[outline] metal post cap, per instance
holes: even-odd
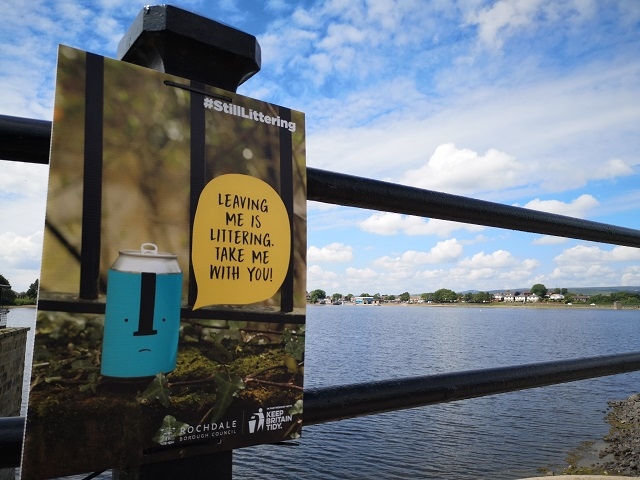
[[[118,59],[128,62],[232,91],[260,70],[261,64],[261,50],[256,37],[224,24],[169,5],[144,6],[120,42],[118,48]]]

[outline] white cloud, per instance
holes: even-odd
[[[455,267],[448,269],[439,268],[417,271],[412,276],[414,286],[419,285],[416,290],[425,291],[434,291],[440,288],[449,288],[459,292],[470,289],[489,290],[500,288],[511,288],[522,285],[531,284],[536,277],[535,272],[541,264],[535,259],[516,260],[507,252],[496,252],[496,254],[487,255],[483,253],[478,254],[460,261]],[[494,258],[503,263],[500,265],[491,265]]]
[[[370,138],[379,149],[381,137],[393,144],[386,147],[391,156],[394,147],[396,152],[402,152],[407,146],[402,144],[402,137],[406,135],[407,119],[402,110],[405,105],[411,104],[414,109],[425,114],[434,109],[433,101],[425,97],[414,79],[400,75],[390,78],[377,79],[355,90],[345,89],[339,97],[319,97],[307,104],[305,109],[312,114],[311,133],[319,138],[337,138],[341,141],[347,142],[353,133],[364,134],[372,128],[371,134],[378,136]],[[359,153],[366,155],[370,153],[366,142],[359,146],[365,150]],[[395,134],[400,135],[400,142],[392,142]],[[318,148],[332,147],[318,142]],[[384,131],[377,130],[378,126],[384,127]],[[385,91],[385,95],[381,96],[379,91]]]
[[[584,164],[580,165],[580,158],[576,157],[570,159],[566,162],[558,163],[551,165],[544,176],[540,175],[540,189],[544,191],[555,192],[561,192],[583,187],[593,181],[602,180],[608,180],[613,181],[621,177],[627,177],[635,174],[633,160],[624,161],[620,159],[615,159],[603,161],[595,155],[590,155],[583,159]],[[585,134],[585,141],[589,142]]]
[[[588,265],[621,262],[640,261],[640,249],[623,246],[615,246],[609,250],[605,250],[595,246],[578,245],[563,251],[564,252],[554,258],[554,262],[564,265],[570,264],[575,265],[587,264]]]
[[[30,268],[39,267],[42,243],[42,232],[38,232],[32,235],[25,236],[21,236],[11,232],[0,233],[0,243],[2,247],[0,250],[0,256],[3,266],[14,267],[29,266]]]
[[[537,245],[553,245],[565,243],[569,241],[569,239],[562,237],[558,237],[545,235],[537,238],[532,241],[532,244]]]
[[[320,248],[314,246],[310,246],[307,251],[307,261],[312,264],[319,263],[341,263],[353,261],[353,248],[344,244],[335,242],[337,243],[332,243]]]
[[[318,86],[322,84],[327,76],[334,70],[334,63],[331,57],[325,53],[318,53],[310,56],[309,59],[310,65],[313,69],[307,76],[314,84]]]
[[[487,7],[467,13],[466,24],[477,26],[479,43],[493,49],[501,49],[503,45],[509,38],[518,34],[528,33],[544,25],[550,25],[560,22],[564,23],[564,28],[571,28],[572,25],[584,22],[592,17],[598,12],[594,0],[560,0],[547,2],[543,0],[499,0]]]
[[[485,227],[435,219],[426,219],[418,217],[398,214],[389,212],[378,212],[357,224],[364,231],[381,235],[395,235],[400,233],[411,236],[422,235],[437,235],[443,237],[449,236],[454,231],[462,229],[471,232],[482,231]]]
[[[467,257],[459,263],[459,266],[473,269],[489,267],[493,269],[513,267],[517,265],[518,263],[517,259],[513,257],[511,253],[503,250],[498,250],[490,254],[486,254],[482,252],[477,253],[471,257]]]
[[[310,27],[317,26],[317,21],[315,17],[308,11],[298,6],[291,16],[291,23],[298,27]]]
[[[621,159],[612,159],[605,162],[604,164],[597,168],[591,178],[596,179],[612,179],[617,177],[633,175],[634,171],[632,167]]]
[[[332,271],[323,269],[320,265],[309,265],[307,269],[307,290],[322,289],[326,291],[330,288],[332,290],[338,288],[341,283],[337,274]]]
[[[367,17],[369,21],[373,22],[383,29],[392,32],[399,32],[402,20],[403,12],[393,0],[368,0],[367,5],[368,6]]]
[[[268,59],[269,63],[264,65],[272,69],[274,64],[287,63],[290,61],[301,61],[305,58],[299,55],[310,50],[307,46],[314,44],[318,41],[318,33],[313,29],[314,25],[313,19],[310,19],[301,13],[293,16],[294,22],[284,27],[286,32],[286,37],[289,41],[283,42],[284,37],[283,32],[275,30],[274,33],[267,32],[258,39],[262,50],[263,58]],[[292,48],[292,44],[297,44],[298,48]]]
[[[524,208],[568,216],[582,218],[587,217],[588,212],[599,205],[599,202],[592,195],[584,194],[568,203],[557,200],[541,200],[537,198],[524,205]]]
[[[433,269],[431,270],[423,270],[416,272],[415,276],[416,280],[427,282],[427,285],[436,285],[430,282],[440,282],[445,281],[447,277],[447,271],[443,269]],[[444,287],[435,287],[430,290],[435,290],[438,288],[446,288]],[[444,285],[444,283],[441,284]]]
[[[0,250],[0,272],[6,279],[10,281],[14,291],[21,292],[26,291],[31,283],[40,276],[40,267],[42,248],[42,232],[37,232],[31,235],[25,236],[18,235],[13,232],[4,232],[0,234],[0,244],[2,247]]]
[[[346,269],[347,275],[352,278],[366,278],[370,279],[379,275],[376,271],[370,268],[358,268],[350,267]]]
[[[108,13],[99,16],[93,20],[94,30],[100,37],[96,42],[97,46],[96,49],[107,47],[111,51],[115,53],[110,56],[115,56],[119,42],[122,38],[125,32],[121,24]],[[106,40],[106,46],[104,43],[102,40]]]
[[[281,12],[285,11],[289,8],[287,4],[286,0],[268,0],[266,3],[266,8],[269,10],[277,12]]]
[[[48,167],[44,165],[38,165],[16,162],[0,161],[0,203],[2,210],[0,217],[0,273],[11,282],[13,290],[20,292],[26,291],[31,283],[39,276],[42,248]]]
[[[519,260],[510,253],[503,250],[499,250],[489,254],[480,252],[459,262],[445,277],[449,279],[451,285],[460,285],[459,290],[469,289],[490,290],[496,288],[507,288],[519,285],[531,283],[536,271],[541,263],[535,259],[529,259]]]
[[[432,291],[442,288],[449,288],[459,291],[470,289],[491,289],[531,283],[536,277],[535,273],[540,267],[540,262],[533,258],[517,259],[510,252],[499,250],[487,255],[483,252],[459,260],[463,249],[457,240],[453,239],[438,244],[428,252],[424,252],[409,250],[396,257],[387,256],[381,257],[373,262],[380,272],[369,271],[368,276],[376,280],[385,281],[387,285],[393,285],[398,292],[407,290],[413,293]],[[442,264],[456,262],[451,268],[445,269],[441,267]],[[434,268],[421,268],[425,265],[438,266]]]
[[[46,193],[48,177],[48,166],[20,162],[4,161],[0,160],[0,168],[2,168],[2,175],[0,175],[0,193],[4,195],[11,194],[21,198],[30,197],[37,197],[41,200],[46,197]]]
[[[624,270],[622,275],[620,284],[623,286],[636,286],[640,285],[640,266],[630,266]]]
[[[492,148],[481,155],[470,149],[459,149],[452,142],[438,146],[425,165],[417,169],[408,170],[399,181],[416,187],[458,194],[476,194],[480,192],[504,189],[526,184],[532,170],[531,166],[519,162],[513,157],[505,153]]]
[[[618,5],[620,9],[621,15],[621,20],[628,23],[632,25],[636,23],[640,18],[640,5],[637,1],[633,0],[621,0]]]
[[[216,7],[229,12],[234,13],[240,13],[240,8],[237,0],[219,0],[216,3]],[[122,1],[120,0],[108,0],[111,1]]]
[[[410,250],[405,252],[399,256],[395,257],[384,256],[376,260],[375,264],[390,270],[398,268],[406,269],[409,268],[413,269],[415,266],[425,264],[449,263],[454,261],[462,255],[463,247],[455,238],[439,242],[427,252],[423,251]]]
[[[638,285],[638,269],[634,264],[640,260],[640,249],[622,246],[617,246],[607,250],[601,248],[597,246],[577,245],[564,251],[553,259],[557,265],[549,275],[550,280],[562,281],[565,286],[581,286],[606,285],[610,286],[619,285]],[[629,261],[633,264],[628,265]]]
[[[427,263],[447,263],[459,258],[463,251],[463,247],[457,239],[453,238],[451,239],[439,242],[428,252],[423,252],[409,251],[403,254],[403,259],[412,262],[420,264]]]
[[[386,212],[380,212],[372,215],[358,224],[361,229],[367,232],[374,233],[381,235],[395,235],[402,231],[415,225],[417,225],[424,221],[417,217],[405,216],[398,214]]]
[[[342,48],[347,44],[360,44],[365,38],[365,33],[361,30],[349,24],[334,24],[329,25],[326,37],[322,39],[318,46],[322,49],[330,51]]]
[[[2,213],[0,217],[0,234],[13,234],[19,237],[30,237],[43,230],[47,188],[47,177],[48,167],[44,165],[38,165],[16,162],[0,161],[0,203],[2,207]],[[0,246],[5,247],[1,242]]]
[[[560,282],[564,285],[569,286],[594,286],[594,279],[597,279],[597,285],[616,285],[620,279],[619,273],[614,269],[609,266],[598,264],[591,265],[579,264],[566,264],[554,269],[548,278],[556,283]]]
[[[481,282],[483,283],[490,279],[494,283],[499,275],[494,269],[487,267],[484,268],[474,268],[470,269],[462,268],[456,268],[451,270],[448,275],[451,279],[451,283],[457,285],[463,284],[464,285],[470,282],[477,285]]]
[[[334,204],[330,204],[321,202],[311,201],[307,201],[307,211],[310,212],[315,211],[319,211],[324,212],[338,209],[341,207]]]
[[[380,288],[380,285],[388,285],[388,283],[384,276],[370,268],[358,268],[350,267],[345,270],[345,278],[342,279],[342,284],[347,286],[343,288],[348,288],[350,293],[358,294],[367,292],[372,293],[370,290]]]
[[[501,0],[494,3],[490,6],[468,15],[466,23],[478,26],[478,36],[481,42],[490,47],[498,49],[502,47],[505,39],[513,33],[526,27],[534,23],[536,14],[537,15],[543,0]]]

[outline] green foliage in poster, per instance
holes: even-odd
[[[169,407],[170,401],[169,397],[170,393],[167,383],[167,379],[163,373],[158,373],[154,379],[142,394],[138,397],[138,401],[142,404],[148,404],[154,401],[158,401],[165,407]]]
[[[305,332],[305,327],[302,325],[298,331],[294,331],[287,329],[283,332],[283,339],[285,343],[285,352],[299,362],[304,360]]]
[[[302,414],[303,412],[303,400],[297,400],[293,406],[289,409],[288,413],[289,415],[293,415]]]
[[[210,422],[215,423],[220,419],[239,391],[245,388],[245,384],[241,377],[237,376],[228,377],[222,373],[217,373],[214,377],[214,381],[217,387],[217,396],[216,401],[211,410],[212,417]]]
[[[283,338],[285,345],[285,353],[284,362],[288,372],[293,374],[298,373],[302,373],[304,357],[305,334],[304,336],[305,327],[302,325],[298,331],[293,331],[287,328],[283,333]]]

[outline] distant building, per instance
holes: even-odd
[[[364,305],[373,304],[374,298],[371,296],[357,296],[359,297],[354,297],[353,300],[356,305]]]
[[[529,292],[524,292],[519,295],[514,297],[514,301],[523,303],[528,302],[537,302],[541,299],[540,298],[537,294]]]

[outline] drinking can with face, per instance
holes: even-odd
[[[168,373],[176,368],[179,333],[182,286],[182,274],[175,254],[160,252],[155,244],[144,243],[139,250],[122,250],[108,272],[106,307],[101,365],[101,375],[117,378],[133,378],[154,376],[159,373]]]

